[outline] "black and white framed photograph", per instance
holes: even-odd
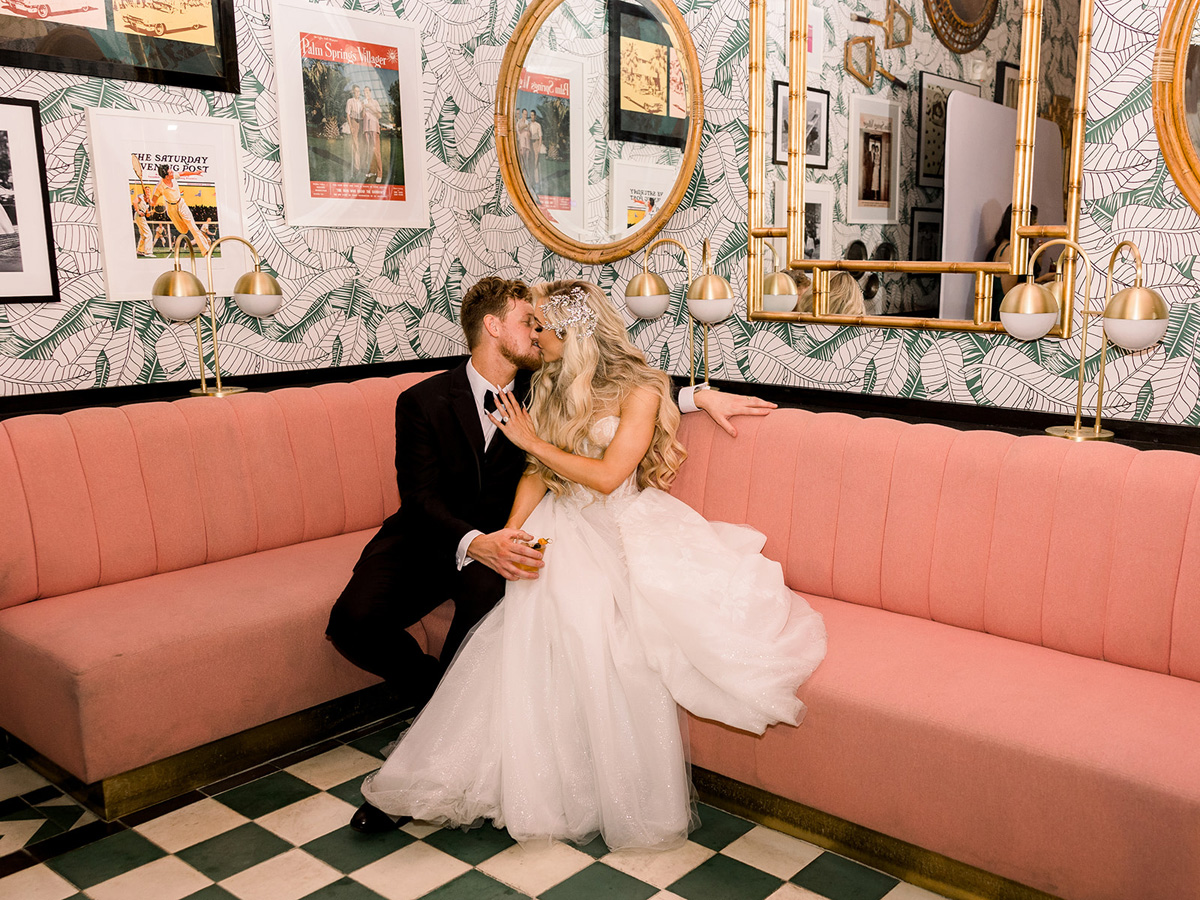
[[[60,300],[50,213],[39,109],[36,101],[0,98],[0,303],[36,303]]]
[[[806,96],[804,143],[804,162],[807,167],[817,169],[828,169],[828,158],[830,95],[828,91],[809,87]],[[787,158],[789,121],[788,82],[774,81],[774,122],[773,163],[786,166]]]
[[[921,72],[919,78],[918,167],[918,185],[922,187],[940,188],[944,185],[947,114],[949,96],[954,91],[960,91],[980,97],[980,86],[976,83],[958,80],[927,72]]]
[[[848,199],[846,221],[851,224],[893,224],[898,222],[900,138],[900,115],[898,102],[876,96],[852,95],[849,104],[849,158],[847,193]]]
[[[832,248],[835,189],[833,185],[824,183],[806,182],[804,186],[804,233],[803,250],[805,259],[834,259],[838,256]],[[774,206],[776,224],[786,224],[787,201],[786,194],[786,183],[782,182],[776,188]]]
[[[939,208],[914,207],[911,211],[910,246],[910,261],[940,261],[942,257],[943,210]]]
[[[1016,109],[1018,100],[1019,86],[1019,66],[1010,62],[998,61],[996,65],[996,74],[994,90],[994,101],[1005,106]]]
[[[234,19],[234,0],[110,0],[106,3],[95,0],[4,0],[0,5],[0,47],[5,65],[78,75],[136,81],[234,93],[240,92]]]

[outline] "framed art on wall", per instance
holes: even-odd
[[[944,182],[947,115],[947,103],[951,92],[960,91],[980,97],[980,86],[975,83],[962,81],[927,72],[921,72],[919,77],[918,170],[918,186],[942,188]]]
[[[676,172],[675,167],[625,160],[614,160],[611,164],[612,169],[610,211],[610,230],[615,235],[622,235],[645,226],[658,212],[674,183]]]
[[[0,98],[0,303],[35,302],[52,302],[60,299],[48,195],[39,109],[37,101]]]
[[[610,134],[612,139],[684,148],[688,130],[688,92],[680,53],[672,44],[669,34],[660,22],[640,5],[619,0],[612,0],[609,6],[609,39],[608,50],[610,105]]]
[[[996,74],[994,90],[994,102],[1015,109],[1017,108],[1019,85],[1019,65],[999,60],[996,64]]]
[[[804,187],[804,204],[805,208],[804,227],[804,259],[823,259],[834,258],[838,255],[832,247],[835,192],[832,184],[807,182]],[[774,205],[776,223],[782,224],[786,222],[787,202],[786,191],[776,188]]]
[[[898,220],[900,137],[898,103],[872,96],[852,95],[849,104],[849,149],[847,222],[853,224],[895,224]]]
[[[824,169],[828,167],[828,129],[830,102],[829,91],[808,87],[806,95],[806,107],[804,141],[804,162],[809,168]],[[775,164],[786,165],[787,155],[789,120],[788,83],[783,81],[774,81],[774,134],[772,159]]]
[[[109,300],[148,300],[155,279],[170,268],[175,241],[183,234],[196,248],[198,257],[219,237],[232,234],[246,236],[237,120],[88,108],[87,115],[93,186],[106,293]],[[217,296],[229,296],[235,281],[253,265],[240,242],[225,242],[213,252],[213,289]],[[184,243],[181,257],[190,256]]]
[[[585,231],[585,111],[586,107],[584,65],[581,59],[558,53],[532,51],[527,55],[517,88],[515,108],[518,161],[526,188],[539,207],[556,226],[570,235],[583,238]]]
[[[938,261],[942,259],[942,244],[943,210],[939,208],[914,207],[911,211],[910,246],[910,261]]]
[[[0,49],[6,65],[72,74],[137,81],[235,93],[240,92],[233,0],[110,0],[107,4],[98,0],[4,0],[0,5]],[[111,5],[111,25],[107,9]]]
[[[279,107],[280,144],[286,217],[288,225],[315,226],[428,227],[430,221],[425,182],[425,136],[421,100],[422,81],[421,64],[422,52],[419,28],[389,16],[370,15],[293,0],[274,0],[272,17]]]

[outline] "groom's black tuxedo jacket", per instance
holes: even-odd
[[[497,429],[485,453],[482,428],[465,365],[431,377],[401,392],[396,409],[396,470],[401,504],[399,510],[386,520],[371,545],[386,541],[393,552],[402,552],[412,561],[414,581],[411,588],[437,590],[455,568],[455,554],[461,537],[475,528],[487,534],[504,526],[510,512],[516,487],[525,466],[526,456]],[[530,374],[522,371],[517,377],[515,394],[524,401],[529,390]],[[369,544],[364,557],[373,549]]]

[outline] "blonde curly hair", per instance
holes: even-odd
[[[547,363],[533,377],[530,410],[539,437],[569,452],[584,456],[584,443],[595,420],[603,415],[616,414],[627,396],[641,387],[658,392],[659,402],[653,439],[636,472],[638,487],[668,490],[687,453],[676,438],[681,416],[672,396],[670,380],[663,371],[648,366],[642,352],[629,341],[621,316],[599,287],[583,280],[562,280],[533,286],[532,291],[535,304],[557,296],[572,295],[595,313],[595,322],[587,325],[563,324],[564,310],[552,303],[542,309],[543,321],[565,340],[561,359]],[[531,456],[528,471],[538,473],[550,490],[559,495],[570,491],[570,483]]]

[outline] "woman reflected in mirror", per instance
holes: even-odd
[[[866,314],[863,292],[856,279],[848,272],[839,271],[831,274],[829,284],[829,294],[827,306],[827,314],[853,316],[862,316]],[[813,313],[812,287],[810,279],[801,270],[793,270],[788,273],[797,282],[800,292],[796,310],[803,313]]]

